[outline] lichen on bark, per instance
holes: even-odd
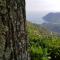
[[[5,41],[5,44],[3,56],[3,60],[14,60],[12,59],[17,60],[28,60],[27,46],[27,39],[26,26],[26,19],[25,6],[25,0],[0,0],[0,20],[2,24],[5,28],[6,32],[5,30],[3,34],[4,35],[5,39],[4,37]]]

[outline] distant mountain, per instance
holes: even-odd
[[[60,24],[56,24],[48,23],[43,23],[45,24],[41,24],[48,29],[50,31],[60,33]]]
[[[60,24],[60,12],[58,13],[49,13],[45,16],[42,18],[49,23],[51,23]]]
[[[43,17],[43,18],[46,22],[42,24],[42,25],[48,29],[49,30],[55,32],[60,33],[60,13],[50,13]]]

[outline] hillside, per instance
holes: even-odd
[[[55,35],[54,34],[56,33],[52,33],[50,32],[45,28],[39,25],[31,23],[32,22],[27,22],[27,28],[29,40],[29,46],[30,46],[28,50],[30,54],[31,58],[31,60],[51,60],[49,59],[53,60],[57,60],[55,59],[59,60],[60,60],[60,49],[59,50],[60,46],[60,37],[58,37]],[[55,57],[56,55],[56,59]],[[47,35],[47,36],[46,37],[46,35]],[[53,53],[53,54],[52,55],[52,53]],[[59,59],[58,59],[58,58],[59,58]]]
[[[41,25],[45,27],[50,31],[55,32],[60,34],[60,24],[56,24],[50,23],[45,23]]]
[[[27,22],[27,25],[28,33],[29,31],[34,33],[32,34],[44,35],[49,35],[50,33],[47,29],[43,27],[38,24],[30,23],[32,22]],[[30,31],[30,30],[31,30],[32,31]]]

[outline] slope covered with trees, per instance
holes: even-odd
[[[29,40],[29,42],[30,46],[29,44],[30,48],[27,50],[30,52],[31,60],[60,60],[60,37],[59,37],[53,34],[55,33],[52,33],[51,35],[51,33],[46,30],[46,29],[35,24],[33,24],[29,22],[27,25],[28,34]],[[43,35],[43,33],[44,33],[44,34]]]

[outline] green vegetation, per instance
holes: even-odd
[[[28,50],[30,54],[31,60],[60,60],[60,37],[58,36],[54,33],[51,34],[51,32],[47,31],[48,30],[44,28],[37,25],[38,24],[33,24],[29,22],[27,24],[27,28],[29,40],[29,49]],[[5,32],[3,32],[7,30],[5,28],[1,23],[0,25],[0,58],[2,56],[3,52],[4,48],[3,50],[4,46],[4,41],[5,43],[4,39],[4,36]]]
[[[52,35],[51,32],[49,32],[45,29],[42,27],[39,28],[39,26],[35,24],[33,24],[29,22],[28,21],[27,27],[28,31],[28,35],[30,44],[29,53],[30,51],[31,60],[60,60],[60,37],[59,37],[55,34],[53,33]]]

